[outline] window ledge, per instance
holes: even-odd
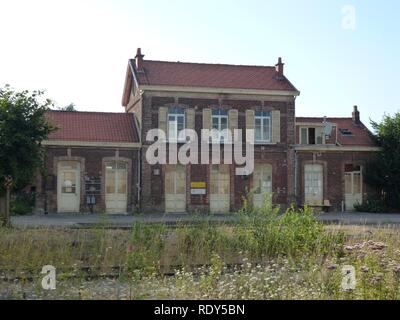
[[[231,142],[225,141],[227,142],[210,141],[209,143],[208,141],[208,144],[215,145],[233,145],[234,143],[234,141],[229,141]],[[206,142],[207,144],[207,141]]]
[[[166,143],[173,144],[182,144],[190,142],[191,141],[183,140],[167,140],[169,139],[165,140]]]
[[[273,142],[254,142],[253,145],[264,146],[275,146],[281,143]],[[229,144],[234,144],[235,142],[236,141],[227,142],[209,141],[202,141],[209,144],[222,144],[220,145]],[[246,143],[246,141],[242,141],[242,143]],[[238,141],[239,143],[241,142],[239,141]]]
[[[276,145],[279,143],[273,142],[266,142],[256,141],[255,140],[254,145]]]

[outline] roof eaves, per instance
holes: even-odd
[[[209,87],[205,87],[197,86],[199,87],[183,86],[159,85],[142,85],[141,88],[142,90],[155,91],[161,91],[174,92],[178,91],[196,93],[224,93],[231,94],[258,95],[293,96],[299,96],[301,91],[295,90],[276,90],[254,89],[245,89],[229,88]]]

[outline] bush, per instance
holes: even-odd
[[[253,255],[259,258],[268,257],[273,257],[282,255],[294,258],[317,252],[328,252],[334,249],[335,246],[342,243],[344,239],[339,235],[333,239],[331,234],[324,232],[323,224],[317,221],[312,210],[308,206],[303,209],[298,209],[291,207],[281,215],[279,207],[272,205],[271,196],[266,196],[263,206],[259,208],[247,205],[248,201],[245,201],[245,205],[239,213],[240,221],[237,227],[239,230],[239,242],[250,248]]]
[[[24,215],[31,214],[34,207],[36,198],[34,193],[21,192],[14,196],[12,200],[11,199],[10,210],[12,215]]]
[[[354,207],[357,212],[377,213],[389,212],[388,211],[388,209],[384,202],[380,200],[368,200],[360,204],[355,204]]]

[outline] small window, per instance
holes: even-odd
[[[76,193],[76,179],[77,181],[76,172],[63,172],[61,177],[62,181],[61,192],[64,193],[69,194]]]
[[[345,128],[343,128],[339,129],[339,130],[341,134],[341,135],[346,136],[351,136],[353,135],[351,131],[350,130]]]
[[[361,172],[361,166],[359,165],[349,164],[345,164],[345,172]]]
[[[79,162],[75,161],[60,161],[59,163],[59,167],[64,170],[76,170],[78,168],[79,164]]]
[[[168,137],[168,141],[176,142],[178,141],[179,133],[183,130],[185,129],[185,114],[184,109],[180,108],[170,108],[168,112],[168,116],[167,120],[168,126],[167,125]]]
[[[271,113],[262,111],[261,112],[257,112],[256,111],[254,120],[255,134],[255,139],[256,143],[267,143],[271,142]]]
[[[272,166],[268,164],[257,164],[259,165],[255,165],[255,167],[253,177],[253,182],[254,194],[259,194],[272,193]]]

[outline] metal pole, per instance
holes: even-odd
[[[10,227],[11,226],[10,215],[10,187],[7,186],[6,189],[6,201],[5,216],[6,214],[5,221],[6,219],[5,224],[6,227]]]

